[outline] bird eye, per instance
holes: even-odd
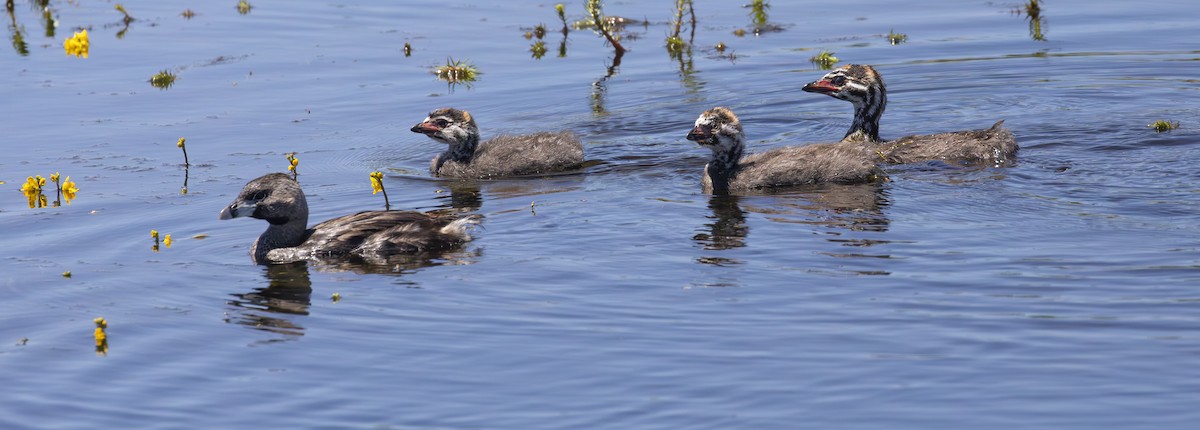
[[[838,75],[840,76],[836,76],[830,81],[835,85],[836,85],[840,86],[844,84],[845,84],[846,79],[844,76]]]
[[[446,127],[449,123],[446,119],[440,118],[434,121],[440,127]]]
[[[261,190],[251,195],[251,200],[259,201],[264,200],[270,195],[270,190]]]

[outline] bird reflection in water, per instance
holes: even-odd
[[[481,250],[455,250],[451,251],[395,255],[380,264],[367,264],[346,259],[264,265],[267,287],[257,288],[250,292],[230,294],[234,298],[226,303],[233,308],[224,321],[286,336],[268,342],[291,340],[303,335],[305,329],[298,318],[309,314],[313,289],[308,266],[320,272],[351,272],[366,275],[379,274],[400,276],[413,273],[422,268],[445,265],[471,264],[480,258]]]
[[[303,327],[282,315],[307,315],[311,302],[312,286],[306,262],[294,262],[296,263],[268,265],[264,268],[268,283],[267,288],[260,288],[248,293],[232,294],[235,298],[227,303],[238,311],[228,313],[226,321],[251,327],[257,329],[290,336],[303,336]]]
[[[890,222],[883,211],[889,204],[883,184],[824,184],[819,185],[791,187],[758,193],[761,197],[726,195],[711,195],[708,205],[712,212],[702,230],[692,238],[706,250],[727,250],[744,247],[750,229],[745,217],[749,213],[763,214],[768,221],[801,224],[821,227],[829,242],[851,247],[871,247],[888,241],[870,238],[852,232],[887,232]],[[707,256],[696,259],[700,263],[721,266],[741,264],[739,260],[724,257]],[[888,255],[869,254],[863,251],[823,254],[839,258],[888,258]],[[866,271],[859,274],[887,274]]]

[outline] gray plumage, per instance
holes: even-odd
[[[251,217],[269,221],[268,229],[253,243],[250,252],[254,261],[261,264],[313,260],[318,261],[345,258],[375,261],[390,254],[403,254],[452,249],[471,239],[470,231],[481,219],[477,216],[458,217],[411,211],[366,211],[331,219],[307,229],[308,207],[305,196],[298,183],[287,174],[273,173],[249,181],[234,201],[220,212],[219,218]]]
[[[722,106],[707,110],[700,115],[687,138],[711,149],[713,154],[712,160],[705,167],[702,182],[704,191],[709,193],[752,190],[797,185],[827,183],[850,184],[879,182],[886,178],[883,172],[876,166],[871,154],[865,145],[855,142],[845,142],[785,147],[743,157],[744,147],[744,133],[740,121],[732,111]]]
[[[542,132],[524,135],[501,135],[481,143],[478,127],[469,112],[451,108],[440,108],[431,112],[427,118],[413,127],[412,132],[424,134],[432,139],[449,145],[447,150],[432,160],[430,170],[435,176],[459,178],[488,178],[544,174],[579,168],[584,161],[583,146],[578,137],[570,131]]]
[[[816,81],[810,82],[803,87],[803,91],[825,94],[854,104],[855,113],[853,123],[843,138],[843,142],[877,143],[875,150],[886,163],[903,164],[937,160],[958,164],[982,164],[1003,165],[1015,160],[1018,145],[1011,131],[1003,126],[1003,120],[996,122],[991,128],[924,135],[912,135],[886,142],[879,136],[879,121],[887,105],[886,86],[881,76],[872,66],[852,64],[835,69]]]

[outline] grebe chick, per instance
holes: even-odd
[[[308,207],[305,196],[298,183],[285,173],[271,173],[250,181],[231,204],[220,211],[219,219],[223,220],[239,217],[251,217],[265,220],[270,223],[266,231],[255,241],[250,250],[253,260],[259,264],[288,262],[336,257],[354,258],[451,249],[471,240],[470,229],[479,223],[479,216],[457,217],[412,211],[366,211],[331,219],[307,229]]]
[[[705,167],[702,183],[705,193],[760,189],[794,185],[828,183],[852,184],[877,182],[885,179],[885,175],[876,165],[869,152],[860,144],[851,142],[784,147],[743,157],[744,147],[744,133],[739,119],[729,108],[715,107],[702,113],[686,138],[712,150],[712,159]]]
[[[582,143],[576,135],[570,131],[550,132],[541,132],[525,135],[501,135],[480,143],[480,134],[474,118],[467,111],[451,108],[441,108],[433,111],[420,123],[411,128],[412,132],[423,134],[436,141],[448,144],[449,148],[432,160],[430,170],[435,176],[461,178],[486,178],[542,174],[579,168],[584,160]]]
[[[805,85],[802,89],[807,92],[819,93],[850,102],[854,105],[854,121],[842,140],[880,143],[875,149],[888,163],[903,164],[937,160],[962,164],[985,164],[1002,165],[1014,159],[1019,146],[1011,131],[1003,126],[1003,119],[986,129],[907,136],[886,142],[879,136],[879,121],[887,105],[886,85],[877,71],[869,65],[850,64],[831,71],[818,80]]]

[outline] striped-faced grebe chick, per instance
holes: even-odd
[[[907,136],[886,142],[879,136],[879,122],[887,103],[886,85],[877,71],[869,65],[852,64],[835,69],[816,81],[806,84],[803,91],[825,94],[835,98],[851,102],[854,106],[854,120],[842,141],[862,141],[880,144],[876,149],[888,163],[903,164],[936,160],[965,164],[986,164],[1001,165],[1015,159],[1018,145],[1011,131],[1003,126],[1003,119],[986,129]]]
[[[576,135],[570,131],[542,132],[524,135],[500,135],[481,143],[479,130],[474,119],[468,112],[452,108],[441,108],[433,111],[420,123],[411,128],[412,132],[423,134],[436,141],[448,144],[449,148],[432,160],[430,170],[435,176],[461,178],[487,178],[542,174],[579,168],[584,160],[582,143]]]
[[[784,147],[743,157],[744,147],[744,133],[739,118],[726,107],[715,107],[702,113],[686,138],[712,150],[712,160],[706,164],[702,181],[704,190],[709,193],[759,189],[806,184],[831,183],[849,184],[879,182],[886,178],[862,144],[852,142]]]
[[[223,220],[239,217],[251,217],[269,221],[268,229],[252,244],[250,252],[254,261],[261,264],[344,257],[374,257],[405,253],[414,253],[452,249],[471,239],[470,229],[479,223],[479,216],[457,217],[412,211],[366,211],[331,219],[307,229],[308,207],[305,196],[298,183],[285,173],[271,173],[250,181],[231,204],[221,210],[219,218]]]

